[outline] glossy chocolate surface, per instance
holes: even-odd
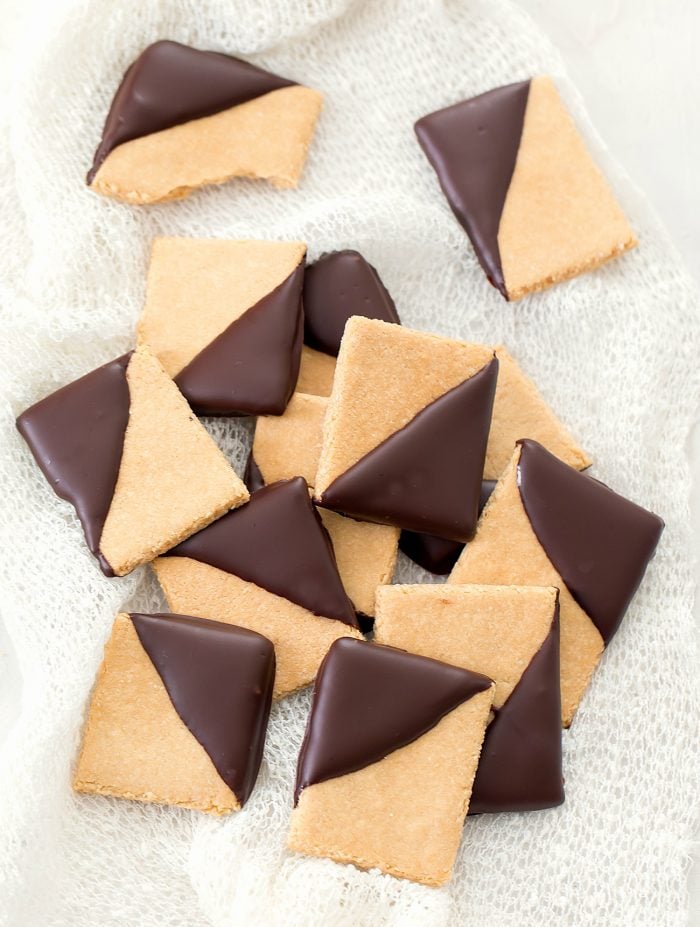
[[[303,333],[303,316],[301,298],[304,270],[303,261],[282,283],[245,312],[204,348],[175,378],[175,382],[194,410],[201,415],[283,414],[298,379]]]
[[[425,116],[416,123],[415,129],[419,142],[433,167],[452,211],[469,236],[479,260],[490,282],[508,299],[508,293],[504,278],[498,241],[499,224],[515,167],[521,138],[530,86],[530,80],[501,87]]]
[[[334,480],[317,501],[323,506],[355,517],[464,542],[472,538],[477,522],[485,455],[499,363],[494,358],[474,375],[446,393],[420,411],[408,424],[390,436]]]
[[[332,645],[320,668],[316,681],[312,706],[298,762],[295,801],[307,786],[356,771],[380,760],[392,752],[419,738],[459,705],[489,688],[491,681],[487,677],[428,658],[390,647],[342,637]]]
[[[615,633],[654,553],[664,527],[663,521],[657,516],[619,495],[602,483],[562,462],[537,442],[527,439],[519,442],[521,449],[518,465],[518,485],[524,508],[537,539],[573,597],[594,623],[607,645]]]
[[[332,356],[337,356],[346,323],[351,316],[358,316],[401,324],[393,301],[375,269],[361,254],[353,250],[344,250],[326,254],[307,267],[304,280],[303,298],[305,323],[304,342],[312,348]]]
[[[450,573],[457,561],[464,547],[463,543],[442,538],[429,534],[406,531],[402,531],[400,536],[399,547],[409,558],[426,570],[437,575],[445,575]],[[496,484],[496,480],[482,480],[479,504],[479,515],[480,515]]]
[[[275,678],[275,656],[273,644],[261,634],[229,624],[175,614],[131,614],[131,618],[140,641],[157,671],[180,718],[210,757],[218,773],[243,806],[255,784],[262,758]]]
[[[228,513],[168,552],[167,556],[187,557],[232,574],[299,605],[316,615],[338,620],[353,627],[358,626],[354,609],[342,585],[329,538],[309,497],[305,479],[299,477],[267,485],[253,494],[247,504]]]
[[[210,116],[280,88],[290,86],[294,83],[241,60],[221,53],[199,50],[173,41],[163,40],[148,46],[127,70],[113,99],[87,181],[89,185],[109,153],[123,143],[199,118]]]
[[[495,716],[487,730],[472,791],[469,813],[539,810],[556,806],[564,801],[563,781],[559,653],[559,608],[557,603],[552,628],[503,706],[495,711]]]
[[[130,395],[125,372],[132,354],[129,353],[93,371],[53,393],[25,411],[17,418],[17,428],[29,446],[36,461],[55,493],[73,505],[81,523],[89,550],[97,557],[104,573],[110,577],[114,574],[99,548],[103,527],[111,505],[120,467],[125,433],[129,417]]]

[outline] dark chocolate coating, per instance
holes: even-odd
[[[298,761],[295,795],[295,805],[302,790],[308,786],[364,768],[422,736],[451,711],[491,685],[491,680],[479,674],[395,648],[342,637],[332,645],[321,666],[316,680],[312,705]]]
[[[486,448],[498,370],[498,360],[494,358],[478,372],[425,407],[405,426],[390,436],[334,480],[317,501],[320,505],[359,518],[464,542],[470,539],[476,527]]]
[[[469,236],[479,260],[490,282],[508,299],[507,287],[504,279],[498,240],[499,225],[513,174],[520,144],[530,86],[530,80],[498,88],[423,117],[414,125],[418,140],[434,169],[452,211]]]
[[[299,605],[316,615],[340,621],[353,627],[358,627],[355,611],[345,592],[339,576],[331,543],[308,494],[307,485],[302,477],[269,484],[254,493],[247,504],[228,513],[168,552],[167,556],[187,557],[228,572]]]
[[[446,539],[423,533],[402,531],[400,536],[399,547],[409,558],[423,568],[437,575],[445,575],[450,573],[457,561],[464,547],[463,543]],[[496,484],[496,480],[482,480],[479,504],[479,516],[482,511]]]
[[[81,523],[89,550],[96,556],[105,575],[113,577],[114,573],[99,549],[103,527],[111,505],[120,467],[125,433],[129,417],[130,395],[125,372],[132,354],[128,353],[102,366],[51,394],[22,413],[17,420],[17,428],[27,443],[38,465],[56,494],[73,505]]]
[[[87,181],[91,184],[99,168],[111,151],[125,142],[203,117],[210,116],[294,83],[239,59],[221,53],[199,50],[173,41],[163,40],[148,46],[127,70],[113,99]]]
[[[252,493],[263,487],[265,484],[262,474],[256,462],[251,448],[248,456],[243,477],[243,480],[249,492]]]
[[[535,441],[525,439],[518,442],[521,447],[518,469],[518,485],[524,508],[537,539],[573,597],[593,622],[607,645],[615,633],[654,553],[664,527],[662,519],[621,496],[599,481],[568,466]]]
[[[303,316],[301,294],[304,275],[303,261],[282,283],[245,312],[204,348],[175,378],[175,382],[196,413],[202,415],[242,415],[283,414],[298,379],[303,333]]]
[[[559,607],[557,602],[551,630],[534,656],[507,700],[499,710],[494,709],[495,716],[487,730],[472,791],[468,813],[539,810],[556,806],[564,801],[562,769],[560,678],[559,659]]]
[[[241,806],[245,804],[255,784],[262,758],[275,678],[275,652],[271,642],[258,633],[225,623],[174,614],[131,614],[131,619],[143,647],[157,671],[180,718],[209,756],[220,777],[233,792]]]
[[[327,253],[306,268],[303,293],[305,326],[304,331],[304,342],[310,347],[329,355],[337,356],[346,323],[351,316],[358,316],[401,324],[393,301],[374,267],[359,253],[353,249]]]

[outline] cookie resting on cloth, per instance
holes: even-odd
[[[499,362],[498,375],[485,461],[479,512],[482,510],[496,482],[505,469],[520,438],[531,438],[542,444],[558,457],[577,469],[584,469],[591,465],[591,459],[573,438],[542,397],[533,381],[527,376],[506,348],[499,346],[494,351]],[[431,572],[443,575],[450,572],[464,548],[461,543],[427,534],[403,531],[400,542],[402,551],[417,563]]]
[[[559,805],[564,799],[562,771],[558,607],[558,591],[552,587],[396,585],[379,590],[374,640],[487,675],[495,681],[494,716],[487,729],[470,801],[470,813],[537,810]]]
[[[324,396],[331,394],[335,364],[346,323],[353,315],[377,319],[390,323],[401,324],[393,301],[375,268],[356,250],[342,250],[325,254],[306,268],[304,280],[304,342],[299,380],[297,389],[302,392]]]
[[[252,449],[246,468],[245,482],[251,492],[267,483],[302,475],[312,489],[321,447],[323,421],[328,400],[320,396],[295,393],[282,416],[258,417]],[[329,510],[317,509],[331,540],[340,577],[365,630],[370,624],[374,614],[376,590],[379,585],[391,582],[396,564],[399,532],[397,528],[357,520],[339,515]]]
[[[277,660],[275,697],[279,698],[311,683],[331,643],[341,636],[361,637],[354,608],[341,583],[331,544],[310,499],[306,483],[301,477],[268,485],[253,493],[248,504],[225,516],[154,562],[153,568],[172,610],[230,623],[255,630],[274,642]]]
[[[298,377],[303,326],[302,291],[306,246],[303,242],[177,238],[158,238],[153,242],[144,308],[138,326],[138,340],[156,354],[196,412],[202,415],[282,414],[292,394]]]
[[[506,299],[513,300],[592,269],[634,247],[638,241],[601,172],[592,159],[551,78],[544,76],[498,88],[422,117],[415,125],[417,137],[436,173],[452,211],[469,236],[488,279]]]
[[[220,815],[241,809],[252,792],[261,763],[275,675],[275,653],[271,642],[259,634],[230,625],[176,614],[121,614],[116,618],[91,699],[73,782],[76,791],[190,808]]]
[[[294,809],[290,821],[288,848],[307,855],[319,856],[435,886],[444,884],[450,878],[461,837],[472,784],[494,692],[493,681],[482,675],[397,649],[366,642],[345,640],[334,643],[319,672],[307,727],[298,762]]]
[[[315,501],[321,506],[358,518],[466,542],[472,535],[476,525],[485,454],[499,362],[491,349],[406,329],[401,326],[353,316],[346,326],[324,425],[324,438],[315,485]]]
[[[87,182],[95,192],[133,204],[145,204],[181,198],[202,185],[219,184],[235,176],[267,179],[277,187],[297,187],[323,100],[319,93],[226,54],[200,50],[165,39],[148,46],[129,67],[113,99]]]
[[[76,508],[90,551],[97,557],[106,575],[123,575],[158,556],[227,511],[247,501],[249,493],[193,413],[157,359],[144,347],[98,368],[42,400],[17,417],[17,426],[53,490]]]
[[[655,551],[663,529],[662,520],[586,474],[569,467],[535,441],[520,441],[511,461],[483,511],[475,538],[466,547],[447,582],[461,584],[465,583],[554,586],[560,590],[560,648],[562,717],[563,725],[569,726],[603,651],[617,629]]]

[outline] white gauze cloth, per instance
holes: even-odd
[[[551,927],[684,924],[685,868],[690,849],[699,740],[690,560],[689,481],[684,446],[700,390],[699,296],[648,203],[611,161],[589,124],[556,52],[516,5],[505,0],[278,0],[55,0],[30,17],[20,44],[2,159],[2,260],[0,574],[3,616],[24,677],[21,715],[0,749],[0,922],[15,927],[202,927]],[[291,855],[285,848],[295,765],[309,703],[308,691],[274,706],[259,784],[243,812],[226,818],[71,793],[70,780],[87,699],[116,611],[164,607],[147,567],[124,579],[106,580],[87,551],[73,511],[53,495],[14,429],[14,417],[32,401],[131,347],[143,297],[150,242],[160,235],[306,239],[311,259],[334,248],[356,247],[380,270],[406,325],[472,341],[506,344],[595,460],[595,476],[666,518],[661,547],[619,633],[604,657],[565,743],[566,804],[555,810],[469,819],[451,884],[440,891],[334,863]],[[413,122],[423,114],[495,86],[541,73],[553,74],[642,240],[638,250],[592,274],[509,305],[489,286],[414,137]],[[299,190],[280,192],[261,182],[235,181],[159,207],[133,208],[99,198],[83,185],[109,103],[126,67],[148,43],[163,37],[238,55],[323,91],[326,102]],[[249,425],[220,419],[210,428],[240,471],[249,438]],[[426,576],[403,560],[397,573],[403,581]]]

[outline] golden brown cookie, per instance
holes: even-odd
[[[491,349],[413,331],[397,325],[353,316],[346,325],[325,422],[323,446],[315,483],[315,500],[321,506],[365,520],[467,541],[475,527],[498,364]]]
[[[449,881],[457,851],[493,693],[493,683],[484,676],[397,649],[345,639],[333,645],[320,670],[298,765],[295,797],[288,842],[290,849],[310,856],[319,856],[435,886]]]
[[[550,587],[459,585],[396,585],[379,590],[374,640],[481,673],[495,680],[494,717],[487,729],[469,809],[474,813],[534,810],[556,806],[564,800],[562,772],[558,607],[558,590]]]
[[[229,625],[178,615],[117,615],[92,696],[73,783],[76,791],[191,808],[219,815],[238,810],[249,799],[261,762],[276,666],[272,643],[256,633]]]
[[[342,585],[331,546],[311,502],[305,480],[298,478],[272,484],[255,492],[247,505],[225,516],[152,564],[171,610],[230,623],[255,630],[273,641],[277,658],[275,697],[279,698],[311,683],[331,643],[342,636],[361,638],[355,611]]]
[[[303,323],[302,292],[306,246],[301,242],[173,238],[157,238],[153,244],[149,269],[145,305],[137,330],[138,343],[147,345],[156,354],[197,413],[207,415],[282,414],[292,394],[298,377]]]
[[[16,423],[44,474],[59,496],[74,504],[90,549],[107,575],[123,575],[160,555],[231,508],[245,503],[250,495],[158,361],[146,348],[139,348],[55,392],[20,415]]]
[[[567,727],[571,722],[605,646],[615,632],[655,550],[664,524],[658,517],[613,492],[597,480],[566,465],[539,444],[530,440],[520,441],[512,459],[484,509],[475,538],[465,549],[449,578],[450,583],[556,586],[560,592],[562,721]]]
[[[415,124],[418,139],[435,170],[450,207],[467,232],[490,282],[510,301],[592,269],[634,247],[638,242],[602,173],[592,159],[551,78],[542,76],[496,89],[425,116]]]
[[[161,41],[147,47],[127,71],[112,103],[87,181],[95,192],[133,204],[145,204],[181,198],[202,185],[222,183],[233,177],[265,178],[278,187],[297,187],[322,103],[322,94],[227,55],[195,49],[172,41]]]

